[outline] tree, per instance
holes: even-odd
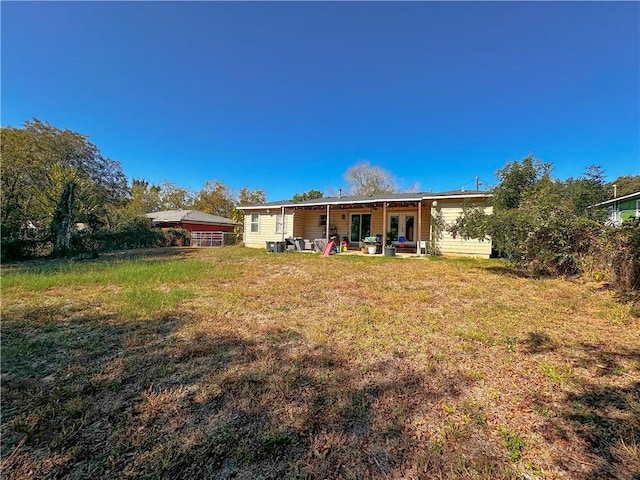
[[[234,193],[223,183],[216,180],[206,182],[202,189],[197,195],[194,204],[195,209],[208,213],[228,218],[231,218],[234,212],[236,202]]]
[[[519,162],[517,161],[509,162],[501,169],[497,171],[496,176],[498,177],[499,183],[493,192],[492,203],[494,209],[504,209],[517,208],[525,194],[532,191],[537,182],[545,178],[549,180],[551,166],[536,159],[531,154]]]
[[[617,178],[612,182],[606,186],[607,188],[607,199],[613,198],[613,185],[616,184],[616,193],[617,197],[626,195],[640,191],[640,175],[625,175]]]
[[[323,198],[323,194],[321,191],[312,189],[308,191],[301,194],[295,193],[291,201],[298,202],[307,200]]]
[[[237,198],[237,206],[242,206],[255,205],[265,203],[266,197],[265,191],[261,189],[257,189],[253,190],[247,187],[242,187],[239,192]],[[231,218],[238,223],[243,223],[244,213],[236,208]]]
[[[490,237],[495,247],[510,258],[517,266],[536,274],[572,274],[579,271],[582,256],[587,255],[592,245],[592,240],[601,227],[598,223],[587,217],[586,208],[582,209],[579,203],[584,201],[583,192],[597,191],[601,170],[592,168],[578,181],[571,182],[569,188],[562,182],[552,180],[549,174],[552,165],[542,163],[529,156],[519,162],[510,162],[498,172],[500,182],[496,188],[493,199],[493,214],[487,215],[484,210],[472,205],[464,205],[462,215],[447,228],[454,235],[460,235],[465,239],[475,238],[482,239]]]
[[[127,183],[119,162],[103,157],[96,146],[84,135],[67,129],[62,130],[35,119],[24,123],[24,128],[6,127],[1,128],[2,168],[2,201],[1,216],[3,239],[19,238],[23,231],[22,226],[29,222],[38,224],[40,232],[50,232],[56,209],[68,185],[73,184],[73,207],[70,212],[69,223],[82,222],[95,226],[107,210],[108,205],[122,204],[127,198]]]
[[[195,194],[192,190],[180,186],[171,181],[163,180],[160,185],[160,208],[163,210],[188,209],[193,208]]]
[[[591,217],[595,219],[601,217],[603,211],[596,209],[589,209],[589,207],[607,199],[607,194],[604,177],[604,172],[600,166],[591,165],[586,169],[584,174],[576,179],[570,177],[561,185],[564,192],[563,196],[569,200],[579,214]]]
[[[383,193],[393,193],[398,190],[395,178],[391,173],[379,167],[373,166],[367,161],[362,161],[348,168],[344,175],[344,179],[348,182],[350,195],[373,195]]]
[[[238,206],[256,205],[266,202],[266,196],[265,191],[261,189],[257,189],[253,190],[247,187],[242,187],[238,193],[237,202]]]
[[[131,196],[127,208],[130,213],[140,215],[160,210],[161,205],[161,187],[157,185],[154,185],[143,179],[133,179],[131,187]]]

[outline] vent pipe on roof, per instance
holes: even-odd
[[[339,193],[338,198],[342,198],[342,188],[339,188]]]

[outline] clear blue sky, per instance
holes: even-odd
[[[198,191],[207,179],[217,179],[232,187],[264,188],[269,200],[285,199],[307,190],[345,187],[343,172],[361,159],[391,171],[406,185],[417,182],[424,191],[473,187],[476,174],[486,183],[495,184],[495,171],[510,160],[520,160],[529,153],[553,165],[556,178],[578,177],[589,164],[602,165],[609,181],[622,174],[640,175],[640,2],[555,3],[317,2],[246,3],[110,2],[30,3],[2,1],[2,125],[19,126],[32,117],[88,135],[106,156],[120,161],[128,178],[144,178],[156,183],[166,179]]]

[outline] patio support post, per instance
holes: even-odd
[[[284,241],[285,241],[285,227],[286,223],[285,214],[285,208],[283,205],[281,208],[281,219],[282,223],[281,228],[282,236],[281,240]]]
[[[386,247],[387,240],[387,201],[383,202],[383,249],[385,245]]]
[[[419,201],[418,202],[418,206],[417,237],[417,255],[421,257],[421,239],[422,217],[422,200],[421,200]]]
[[[326,206],[326,230],[325,239],[328,243],[329,239],[329,234],[330,220],[329,215],[330,217],[330,207],[328,203]]]

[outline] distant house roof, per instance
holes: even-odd
[[[394,202],[430,200],[434,200],[446,198],[454,199],[477,198],[486,198],[491,196],[491,193],[486,191],[460,189],[449,191],[436,193],[426,192],[400,193],[387,193],[364,196],[351,196],[329,197],[300,201],[286,200],[238,207],[239,210],[284,207],[307,207],[331,205],[364,204],[375,202]]]
[[[181,222],[200,223],[226,225],[238,225],[238,223],[231,219],[195,210],[167,210],[144,214],[155,223],[174,222]]]
[[[630,200],[636,198],[640,198],[640,191],[618,197],[609,200],[593,205],[595,207],[602,206],[613,205],[622,201]]]

